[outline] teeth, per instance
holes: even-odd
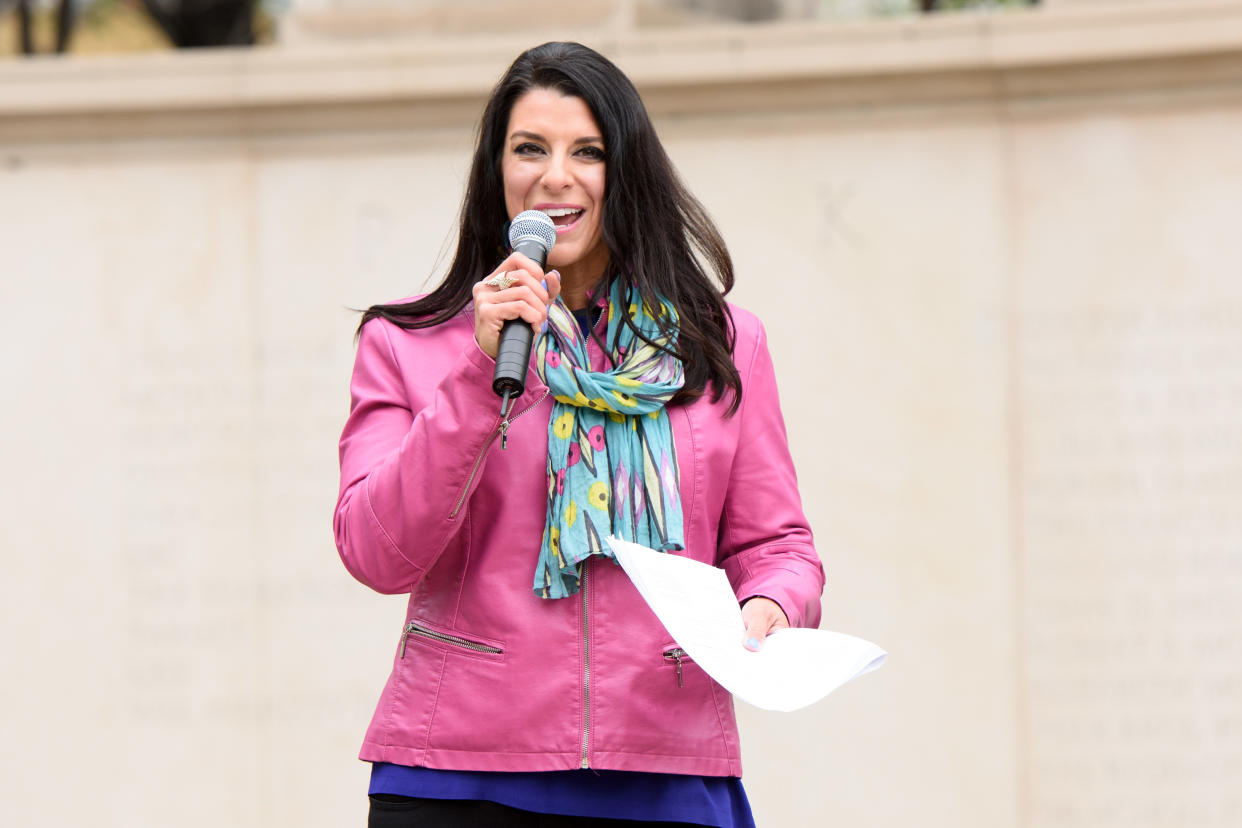
[[[582,212],[582,210],[578,208],[552,208],[543,210],[544,213],[550,217],[559,217],[573,215]]]

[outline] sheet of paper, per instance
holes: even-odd
[[[735,594],[721,569],[680,556],[660,553],[643,546],[609,537],[608,544],[646,602],[658,616],[674,640],[704,671],[738,698],[762,709],[787,712],[808,706],[854,678],[882,666],[887,652],[864,639],[825,630],[785,629],[769,635],[759,653],[743,647],[745,628]]]

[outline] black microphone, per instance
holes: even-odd
[[[492,390],[503,397],[502,414],[507,419],[509,400],[523,393],[534,333],[530,325],[521,319],[510,319],[503,323],[500,335]],[[556,239],[556,225],[543,211],[527,210],[514,217],[509,230],[509,243],[513,251],[522,253],[538,264],[541,269],[545,267],[548,254]]]

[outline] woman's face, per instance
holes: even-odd
[[[589,287],[602,276],[609,257],[602,236],[606,164],[603,137],[585,102],[579,97],[565,96],[554,90],[539,88],[527,92],[515,102],[510,113],[501,165],[507,212],[510,219],[526,209],[546,212],[557,227],[557,240],[548,257],[548,269],[555,267],[565,280]]]

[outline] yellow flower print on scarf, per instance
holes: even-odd
[[[550,530],[549,545],[552,551],[558,560],[563,566],[563,558],[560,546],[560,529],[552,526]]]
[[[607,511],[608,507],[608,485],[601,481],[596,481],[590,487],[588,493],[588,503],[593,506],[603,511]]]
[[[630,408],[637,407],[637,400],[631,396],[620,391],[614,390],[611,392],[621,405]]]

